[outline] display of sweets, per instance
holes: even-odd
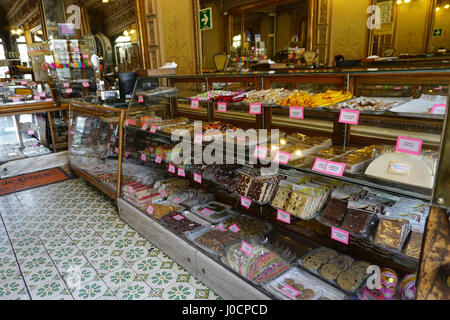
[[[154,201],[162,199],[160,192],[146,185],[135,182],[130,184],[126,185],[122,188],[124,198],[131,203],[139,207],[144,206],[153,202]]]
[[[178,191],[170,195],[167,200],[172,203],[177,204],[183,205],[189,207],[193,207],[206,202],[213,201],[215,198],[213,194],[205,192],[204,190],[194,189],[189,189],[185,190]]]
[[[346,297],[345,293],[337,289],[315,277],[311,277],[307,272],[299,268],[292,268],[266,285],[264,285],[264,288],[279,298],[285,300],[342,300]]]
[[[245,103],[253,103],[270,104],[274,104],[279,105],[285,99],[293,94],[293,92],[285,89],[269,89],[265,90],[259,90],[261,91],[254,90],[246,93],[246,97],[244,100]]]
[[[242,236],[237,233],[226,230],[216,229],[218,228],[213,228],[208,231],[193,239],[194,243],[195,243],[205,248],[212,253],[217,254],[223,250],[227,246],[239,240]]]
[[[378,98],[359,97],[354,99],[336,104],[329,107],[335,109],[346,109],[364,111],[386,111],[398,105],[398,101],[382,102],[386,99]],[[400,101],[403,99],[398,99],[396,100]]]
[[[417,274],[413,273],[415,274],[411,274],[405,275],[400,284],[400,291],[402,299],[403,300],[415,300],[416,292],[416,288]]]
[[[176,213],[169,214],[162,217],[161,220],[164,223],[170,228],[177,232],[178,233],[184,234],[186,232],[192,231],[202,226],[202,225],[196,222],[192,221],[188,218],[183,215],[178,214],[180,213],[174,212]]]
[[[207,102],[208,101],[238,102],[238,101],[231,99],[234,97],[239,95],[243,93],[244,92],[235,92],[223,90],[211,90],[204,93],[199,94],[190,98],[191,100],[196,99]],[[241,100],[243,99],[242,97]]]
[[[282,178],[280,175],[266,176],[260,176],[259,170],[247,169],[238,172],[238,177],[234,189],[234,191],[240,195],[248,198],[258,203],[266,203],[271,200],[273,194],[276,188],[278,183]]]
[[[253,245],[251,254],[242,251],[242,242],[237,242],[228,248],[224,257],[224,262],[231,268],[245,278],[256,284],[260,284],[273,279],[280,275],[290,267],[289,263],[279,255],[271,250],[261,245],[255,244]]]
[[[233,228],[233,226],[237,226],[236,232],[245,237],[254,236],[261,236],[267,233],[272,229],[270,225],[266,222],[262,220],[246,215],[239,214],[241,215],[236,215],[225,220],[223,223],[226,229]]]
[[[366,273],[367,269],[371,264],[365,261],[356,261],[351,257],[346,255],[342,255],[332,249],[324,247],[321,247],[308,253],[299,260],[299,263],[305,268],[313,272],[323,279],[332,283],[347,292],[355,292],[363,283],[367,277]]]

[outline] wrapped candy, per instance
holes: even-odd
[[[416,274],[407,274],[403,279],[400,284],[400,288],[402,299],[403,300],[413,300],[415,299],[416,289],[416,285],[415,287],[417,276]]]
[[[395,295],[398,283],[398,277],[397,273],[393,270],[388,268],[383,268],[381,271],[381,292],[386,300],[390,300],[394,299],[394,295]]]

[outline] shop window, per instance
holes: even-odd
[[[6,56],[4,47],[3,42],[2,38],[1,40],[0,38],[0,60],[6,60]]]
[[[16,39],[17,46],[19,53],[20,57],[20,61],[22,65],[27,66],[29,65],[29,61],[28,50],[26,42],[25,36],[21,36]]]

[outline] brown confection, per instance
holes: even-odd
[[[269,231],[269,228],[267,224],[261,220],[257,219],[244,215],[238,215],[229,218],[223,223],[227,229],[231,226],[235,224],[240,228],[239,234],[245,236],[249,236],[262,235]]]
[[[344,272],[343,272],[338,276],[337,281],[338,285],[343,289],[347,291],[352,291],[357,289],[361,283],[353,271],[349,270]]]
[[[347,203],[348,202],[337,199],[332,198],[334,199],[331,199],[327,206],[324,210],[322,214],[321,219],[325,218],[332,221],[336,221],[338,222],[337,226],[341,222],[345,215],[347,211]]]
[[[295,281],[293,279],[289,278],[287,278],[286,280],[285,278],[285,283],[290,286],[294,286],[295,285]]]
[[[412,231],[410,238],[404,252],[407,255],[413,258],[418,259],[420,258],[421,249],[423,234],[422,232]]]
[[[360,210],[348,209],[347,213],[342,223],[341,227],[344,229],[354,233],[357,234],[361,235],[364,231],[367,223],[370,217],[370,213],[365,211]]]
[[[251,177],[243,174],[241,174],[238,178],[237,182],[235,186],[235,192],[241,195],[245,196],[247,193],[251,183],[252,179]]]
[[[316,294],[312,289],[306,289],[302,291],[297,297],[298,300],[308,300],[313,298]]]
[[[384,219],[380,219],[378,227],[374,240],[374,242],[380,245],[393,249],[400,250],[402,245],[403,240],[405,236],[405,228],[409,222],[401,219],[395,220]]]
[[[277,208],[284,210],[286,210],[286,208],[288,204],[291,193],[291,191],[290,190],[286,188],[280,187],[277,192],[276,196],[275,196],[273,202],[272,200],[272,205]]]
[[[227,231],[211,230],[196,238],[195,241],[209,248],[214,251],[220,251],[226,246],[238,240],[239,240],[240,236],[236,233]]]
[[[329,263],[324,265],[320,268],[319,272],[322,277],[327,280],[335,280],[339,274],[340,272],[340,270],[338,266],[334,264]]]
[[[300,292],[304,290],[304,286],[302,284],[298,284],[296,283],[292,285],[293,288]]]

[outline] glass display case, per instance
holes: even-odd
[[[240,294],[205,271],[211,261],[266,297],[277,299],[373,299],[413,299],[415,293],[405,292],[400,280],[418,273],[426,221],[432,207],[431,198],[438,170],[445,116],[448,105],[450,70],[433,70],[318,73],[220,76],[160,78],[161,88],[149,91],[141,90],[149,79],[140,77],[124,123],[123,177],[119,207],[122,216],[144,234],[164,230],[195,252],[198,278],[224,296],[235,297]],[[376,264],[398,287],[392,292],[369,289],[365,284],[367,268]],[[186,253],[171,251],[175,260],[187,268],[194,268]],[[264,266],[258,265],[268,254],[274,262]],[[288,271],[294,277],[288,281],[281,275]],[[305,293],[298,284],[305,288],[306,283],[313,292]],[[200,105],[209,111],[199,113]]]
[[[96,105],[78,102],[73,102],[70,104],[69,129],[69,166],[77,175],[81,176],[101,190],[112,199],[116,199],[121,181],[120,171],[122,159],[122,128],[125,111],[124,109],[118,109],[106,106]]]
[[[67,131],[67,124],[62,124],[58,122],[52,117],[52,113],[56,115],[62,113],[65,108],[55,104],[54,100],[53,93],[48,83],[40,83],[24,80],[15,80],[7,82],[0,82],[0,120],[2,124],[0,128],[1,133],[0,144],[0,162],[6,162],[19,159],[44,155],[52,152],[56,152],[58,148],[54,148],[57,137],[55,131],[57,130],[60,142],[64,137],[64,132]],[[64,128],[56,129],[62,126]]]

